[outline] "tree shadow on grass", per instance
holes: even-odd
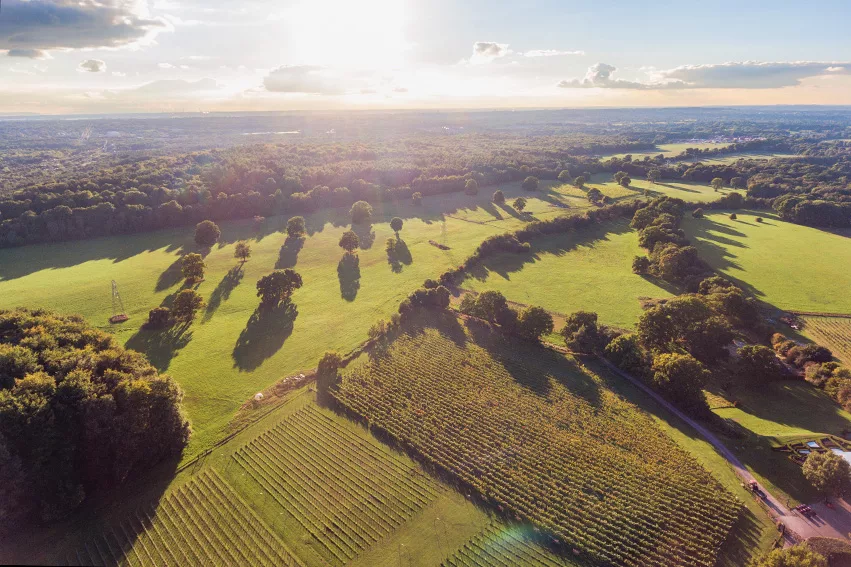
[[[397,238],[393,250],[387,252],[388,259],[391,269],[394,273],[400,273],[405,265],[410,265],[412,262],[412,256],[408,247],[404,240],[398,237]]]
[[[209,321],[222,302],[228,300],[231,293],[240,283],[244,276],[243,267],[241,264],[230,269],[216,287],[211,294],[205,311],[203,321]]]
[[[341,259],[337,268],[341,294],[342,298],[348,301],[353,301],[356,297],[360,287],[360,279],[359,258],[356,254],[346,253]]]
[[[170,288],[180,282],[183,277],[182,270],[183,256],[179,256],[176,260],[163,271],[158,278],[154,291],[159,292]]]
[[[169,328],[163,329],[149,329],[141,328],[126,343],[126,348],[145,354],[152,365],[160,372],[166,371],[177,352],[187,346],[192,338],[192,333],[189,329],[190,323],[180,323]]]
[[[279,256],[274,268],[279,269],[294,268],[296,265],[299,253],[303,247],[305,242],[305,237],[299,237],[295,238],[288,236],[285,241],[279,252]]]
[[[356,233],[359,239],[359,248],[365,250],[370,249],[374,243],[376,237],[375,232],[371,223],[353,223],[351,229],[352,231]]]
[[[287,339],[292,333],[298,310],[291,301],[270,309],[263,309],[259,307],[254,311],[240,335],[233,351],[234,366],[241,371],[252,371],[256,369],[266,360],[271,357],[281,349]]]

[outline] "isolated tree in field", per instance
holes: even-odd
[[[736,213],[732,213],[729,215],[729,219],[732,220],[737,220],[737,215]]]
[[[538,189],[539,182],[538,178],[533,176],[529,176],[524,179],[521,185],[522,189],[526,191],[534,191]]]
[[[716,177],[711,180],[710,184],[711,186],[716,192],[723,188],[724,184],[724,180],[720,177]]]
[[[261,278],[256,284],[257,290],[257,296],[261,298],[261,307],[268,308],[276,307],[282,303],[288,302],[293,292],[302,287],[303,283],[300,275],[292,269],[287,268],[283,270],[277,270]]]
[[[629,188],[631,184],[632,180],[631,179],[627,174],[620,179],[618,183],[623,187],[625,188]]]
[[[149,317],[147,322],[147,326],[152,329],[159,329],[168,326],[172,321],[172,314],[170,309],[166,307],[159,307],[152,309],[149,313]]]
[[[492,200],[495,204],[504,204],[505,202],[505,196],[502,190],[496,190],[493,195]]]
[[[559,182],[564,183],[570,183],[571,181],[571,175],[569,170],[565,169],[561,171],[560,172],[557,178]]]
[[[740,378],[744,383],[764,383],[777,378],[781,371],[779,363],[773,350],[767,347],[760,345],[746,345],[738,349],[737,353],[738,357],[738,366],[737,370]]]
[[[829,567],[829,563],[825,557],[813,550],[805,542],[791,547],[772,550],[753,560],[748,565],[748,567]]]
[[[815,489],[822,493],[827,497],[838,495],[851,484],[851,465],[842,457],[830,451],[821,453],[817,452],[810,453],[804,463],[802,470],[805,477]]]
[[[191,289],[184,289],[179,292],[175,298],[172,307],[172,314],[177,321],[190,322],[194,319],[196,312],[202,308],[204,304],[203,298],[195,291]]]
[[[348,253],[352,253],[358,248],[359,244],[359,238],[357,234],[350,230],[343,233],[339,242],[339,246],[344,249]]]
[[[422,201],[423,197],[421,192],[414,192],[411,197],[412,198],[412,202],[415,206],[419,206],[422,205]]]
[[[373,211],[371,205],[365,201],[357,201],[352,206],[350,211],[351,219],[354,224],[360,224],[370,222]]]
[[[239,259],[242,263],[246,262],[251,255],[251,249],[250,244],[246,241],[238,241],[235,246],[234,255],[235,258]]]
[[[614,174],[614,180],[617,184],[621,184],[622,179],[628,176],[627,172],[623,171],[619,171]]]
[[[653,168],[648,171],[647,176],[648,181],[653,184],[657,183],[661,177],[661,172],[659,168]]]
[[[522,197],[518,197],[512,204],[513,208],[521,212],[525,209],[527,203],[526,199]]]
[[[300,216],[296,216],[289,219],[287,223],[286,231],[289,237],[294,238],[298,238],[304,235],[306,231],[306,226],[305,219]]]
[[[587,178],[583,176],[579,176],[574,179],[574,185],[579,188],[582,189],[587,182]]]
[[[470,195],[477,195],[479,189],[478,184],[475,179],[468,179],[465,184],[465,194]]]
[[[203,280],[206,266],[202,256],[196,253],[190,253],[183,257],[181,269],[184,277],[187,281],[192,282]]]
[[[534,306],[530,306],[519,312],[517,323],[517,333],[526,338],[532,340],[539,340],[542,335],[552,333],[554,324],[552,316],[543,308]]]
[[[586,195],[589,201],[596,203],[600,201],[603,197],[603,193],[599,189],[595,188],[591,188]]]
[[[221,235],[221,232],[219,228],[213,221],[206,220],[196,225],[194,240],[199,246],[206,247],[211,247],[218,241]]]
[[[402,229],[404,223],[402,219],[398,217],[391,218],[390,225],[391,229],[396,233],[398,239],[398,234]]]

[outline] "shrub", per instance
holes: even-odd
[[[571,179],[570,173],[569,170],[565,169],[561,170],[557,177],[557,180],[562,183],[570,183]]]
[[[635,256],[632,263],[632,269],[633,273],[639,274],[643,275],[648,273],[651,263],[649,259],[645,256]]]
[[[821,555],[810,549],[807,543],[803,543],[788,548],[776,549],[766,553],[752,561],[748,567],[828,567],[828,561]]]
[[[704,217],[704,212],[702,208],[696,208],[692,213],[693,218],[700,219]]]
[[[731,213],[729,216],[730,219],[732,220],[736,220],[737,218],[737,214],[735,213]]]
[[[756,217],[756,219],[755,219],[757,223],[761,223],[763,222],[763,218],[761,217]]]

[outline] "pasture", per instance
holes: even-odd
[[[689,148],[706,149],[712,149],[729,145],[727,142],[693,141],[679,142],[660,144],[655,148],[651,150],[646,150],[609,155],[604,156],[600,159],[616,158],[620,159],[630,154],[635,161],[646,157],[654,157],[661,154],[666,158],[674,157],[685,151]]]
[[[498,290],[509,300],[519,303],[541,306],[550,311],[566,314],[579,310],[597,311],[602,323],[631,329],[642,313],[639,298],[669,297],[671,293],[664,284],[633,273],[631,267],[633,256],[645,254],[638,244],[637,233],[629,228],[629,221],[624,219],[600,224],[579,231],[534,239],[530,254],[499,254],[486,259],[481,266],[475,267],[460,287],[475,291]]]
[[[841,317],[815,316],[803,316],[804,323],[803,334],[816,343],[829,348],[837,359],[846,364],[851,364],[851,318]]]
[[[717,547],[726,539],[739,513],[739,504],[698,462],[660,430],[648,415],[607,388],[604,380],[573,359],[538,346],[523,347],[473,321],[465,327],[454,316],[446,314],[411,325],[378,357],[363,356],[345,372],[335,397],[347,408],[416,450],[424,459],[444,469],[492,503],[520,518],[550,530],[567,549],[579,549],[579,558],[628,565],[715,565]]]
[[[851,263],[851,238],[847,235],[785,222],[764,211],[736,211],[738,217],[735,221],[729,218],[729,212],[713,212],[707,213],[703,219],[695,219],[687,214],[681,224],[687,236],[697,248],[701,257],[714,268],[752,293],[760,300],[781,309],[831,313],[851,313],[851,273],[846,269]],[[756,217],[763,217],[765,222],[757,223]]]
[[[127,347],[145,353],[157,368],[172,375],[186,392],[185,403],[194,431],[186,457],[196,454],[219,439],[241,403],[283,377],[313,367],[326,349],[347,352],[366,339],[366,330],[376,321],[395,312],[400,301],[426,279],[462,262],[483,239],[521,225],[528,220],[510,216],[496,223],[476,223],[445,216],[460,208],[475,212],[490,196],[456,196],[445,204],[440,197],[425,198],[422,206],[390,203],[375,212],[372,227],[354,227],[362,239],[357,270],[340,269],[343,250],[337,246],[341,233],[349,228],[347,209],[327,211],[307,216],[308,238],[288,242],[283,231],[286,217],[270,217],[258,232],[251,221],[221,222],[222,239],[206,256],[206,278],[196,289],[208,303],[191,326],[182,332],[141,330],[150,309],[169,304],[182,285],[181,255],[195,251],[192,228],[0,250],[0,307],[45,307],[63,313],[79,313],[93,324],[111,330]],[[294,310],[281,310],[268,317],[257,312],[256,280],[277,268],[293,268],[303,276],[304,286],[293,295]],[[397,214],[407,219],[400,235],[407,248],[406,258],[394,265],[389,264],[384,246],[386,239],[394,235],[388,221]],[[116,280],[130,320],[117,326],[107,323],[112,313],[109,281]],[[233,257],[235,241],[246,238],[252,246],[252,257],[243,265]],[[448,245],[450,250],[438,250],[429,240]]]

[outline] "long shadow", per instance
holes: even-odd
[[[158,278],[155,288],[155,292],[159,292],[170,288],[180,282],[183,278],[182,270],[183,256],[179,256],[176,260],[163,271]]]
[[[376,237],[375,232],[371,223],[364,223],[358,224],[352,224],[351,230],[356,233],[359,239],[359,247],[365,250],[370,249],[374,243]]]
[[[126,348],[145,354],[149,361],[158,371],[163,372],[167,370],[172,360],[180,350],[187,346],[191,340],[193,332],[189,331],[190,324],[184,323],[163,330],[141,328],[126,342]]]
[[[302,237],[293,238],[288,236],[280,250],[278,260],[276,261],[275,268],[278,269],[294,268],[296,265],[299,253],[303,247],[306,239]]]
[[[348,301],[353,301],[356,297],[360,287],[360,279],[359,258],[356,254],[346,253],[341,259],[338,264],[337,272],[340,285],[341,297]]]
[[[271,357],[281,349],[287,339],[292,333],[298,310],[291,301],[271,309],[262,309],[258,307],[250,317],[245,328],[240,334],[232,354],[234,361],[234,366],[241,371],[252,371],[256,369],[266,360]]]
[[[412,264],[412,256],[408,247],[404,240],[397,237],[393,251],[388,251],[388,262],[391,266],[391,270],[395,273],[400,273],[404,266]]]
[[[205,322],[210,320],[212,316],[224,301],[228,300],[232,292],[240,283],[244,276],[242,263],[230,269],[225,275],[211,294],[206,308],[203,320]]]

